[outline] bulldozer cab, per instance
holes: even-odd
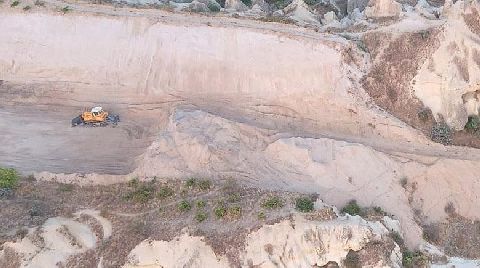
[[[82,117],[83,121],[88,123],[91,122],[105,122],[108,116],[108,113],[104,111],[103,111],[102,107],[93,107],[89,113],[89,111],[85,111],[82,115]]]
[[[100,115],[103,111],[102,107],[95,107],[91,109],[91,113],[95,116],[96,116]]]

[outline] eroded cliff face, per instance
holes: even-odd
[[[323,266],[330,262],[342,265],[350,251],[358,252],[365,248],[368,243],[376,243],[385,245],[384,252],[369,252],[371,259],[364,262],[359,258],[357,265],[377,267],[401,267],[401,255],[399,246],[389,239],[389,231],[382,222],[372,222],[366,221],[359,217],[343,217],[338,219],[327,221],[309,220],[300,215],[295,215],[292,219],[282,221],[272,225],[266,225],[257,230],[253,230],[247,237],[244,249],[239,249],[240,267],[300,267]],[[223,256],[215,255],[210,246],[203,241],[202,237],[184,234],[169,241],[159,241],[145,240],[133,249],[129,256],[129,261],[124,267],[224,267],[230,266]]]
[[[412,82],[414,94],[427,106],[431,109],[434,116],[439,120],[443,117],[450,126],[459,130],[463,129],[467,121],[467,117],[472,115],[478,116],[478,93],[480,81],[480,46],[476,40],[480,37],[474,28],[480,18],[478,12],[480,5],[475,1],[466,5],[464,2],[446,3],[442,10],[446,20],[439,37],[439,44],[438,48],[421,67]]]
[[[3,244],[0,253],[0,263],[2,267],[54,267],[60,264],[66,264],[67,260],[90,250],[95,250],[96,247],[111,236],[112,232],[112,226],[111,222],[99,215],[99,211],[87,210],[83,210],[75,213],[72,218],[58,217],[48,219],[42,226],[25,230],[25,236],[14,242],[7,242]]]

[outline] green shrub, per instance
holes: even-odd
[[[432,127],[431,134],[431,139],[435,142],[440,143],[445,145],[449,145],[452,141],[452,131],[449,126],[445,123],[438,123]]]
[[[480,118],[477,116],[470,116],[469,115],[468,120],[464,128],[466,130],[469,132],[477,132],[480,127]]]
[[[61,9],[62,13],[64,13],[64,14],[72,10],[69,6],[66,6]]]
[[[217,218],[222,218],[226,215],[227,211],[227,209],[224,204],[219,204],[216,208],[215,206],[214,213]]]
[[[230,217],[235,218],[239,218],[241,216],[242,212],[242,211],[241,207],[237,206],[232,207],[228,208],[228,212],[227,212]]]
[[[198,182],[198,187],[201,189],[199,190],[205,191],[209,190],[211,187],[211,182],[208,180],[202,180]]]
[[[10,6],[13,7],[17,7],[20,3],[20,1],[16,0],[12,2]]]
[[[342,208],[342,213],[347,213],[353,216],[358,215],[360,215],[362,212],[362,210],[359,205],[358,205],[356,200],[350,200],[350,202],[348,202],[346,206]]]
[[[402,254],[402,263],[403,267],[413,267],[413,261],[414,257],[413,252],[409,251],[404,251]]]
[[[319,0],[304,0],[304,3],[310,6],[313,6],[319,3]]]
[[[356,200],[352,200],[343,208],[342,208],[341,212],[344,213],[346,213],[353,216],[356,215],[360,215],[361,213],[361,209],[359,205],[357,204]]]
[[[204,208],[206,205],[206,201],[202,200],[198,200],[196,204],[197,208]]]
[[[373,208],[374,212],[381,215],[386,215],[386,212],[380,207],[376,206],[374,207]]]
[[[260,21],[267,22],[273,22],[287,24],[295,24],[296,22],[296,21],[288,17],[282,16],[267,16],[259,18]]]
[[[409,268],[418,267],[424,267],[428,264],[429,258],[421,252],[419,251],[412,252],[407,250],[402,253],[402,261],[403,267]]]
[[[252,0],[241,0],[243,4],[244,4],[248,7],[252,7]]]
[[[212,12],[219,12],[220,10],[220,8],[218,4],[211,2],[210,1],[207,5],[208,9]]]
[[[134,188],[138,186],[139,185],[139,181],[138,178],[134,178],[129,181],[128,182],[128,186],[130,187],[134,187]]]
[[[15,169],[11,168],[0,168],[0,188],[5,188],[10,189],[14,187],[17,184],[19,175],[17,171]]]
[[[174,195],[174,190],[171,188],[167,186],[166,186],[159,188],[158,195],[157,193],[158,198],[163,199],[167,198]]]
[[[143,184],[135,186],[135,189],[128,194],[127,194],[126,198],[130,200],[135,200],[133,201],[141,203],[145,203],[148,201],[153,198],[154,190],[153,186],[148,184]]]
[[[195,214],[195,218],[198,222],[202,222],[205,221],[208,217],[208,215],[204,212],[197,212],[196,216]]]
[[[311,198],[307,197],[299,197],[301,198],[297,198],[295,202],[295,207],[298,211],[306,213],[306,212],[310,212],[314,210],[314,203]]]
[[[267,3],[273,5],[278,9],[282,9],[289,5],[292,1],[293,0],[266,0]]]
[[[239,194],[237,193],[232,193],[228,194],[227,198],[227,202],[231,203],[235,203],[240,201],[241,199]]]
[[[24,9],[22,10],[27,11],[31,9],[31,6],[28,5],[22,8]]]
[[[39,6],[44,7],[45,6],[45,2],[39,0],[35,0],[34,4],[35,6]]]
[[[191,178],[187,180],[185,184],[186,187],[191,188],[195,187],[196,185],[196,179],[192,178]]]
[[[264,208],[269,209],[276,209],[280,208],[284,206],[284,202],[283,201],[280,197],[276,196],[272,196],[264,200],[264,201],[261,206]]]
[[[185,200],[183,200],[179,203],[178,207],[181,212],[187,212],[191,210],[192,206],[189,201]]]
[[[258,213],[258,219],[261,220],[265,220],[266,218],[265,212],[261,211]]]
[[[420,31],[420,35],[422,39],[427,39],[430,35],[430,31],[426,30],[422,31]]]

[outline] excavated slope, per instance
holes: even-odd
[[[260,187],[291,189],[307,192],[317,192],[328,202],[340,206],[353,197],[363,206],[379,205],[400,219],[409,244],[416,245],[421,237],[421,230],[414,220],[414,211],[423,213],[427,220],[439,220],[445,217],[444,206],[451,201],[460,215],[477,219],[480,215],[474,206],[479,200],[480,182],[474,171],[480,160],[479,150],[434,144],[417,131],[374,106],[358,82],[368,66],[364,53],[358,50],[356,44],[334,36],[297,30],[282,24],[263,29],[247,22],[238,28],[231,19],[219,18],[216,25],[209,24],[207,19],[199,17],[176,19],[109,16],[34,14],[27,15],[0,11],[0,76],[1,132],[0,163],[27,172],[33,171],[126,174],[145,176],[185,177],[189,176],[232,177]],[[82,107],[98,104],[121,115],[122,121],[118,128],[70,128],[70,121]],[[408,183],[402,188],[404,177]]]

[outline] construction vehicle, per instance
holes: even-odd
[[[71,122],[73,127],[80,125],[91,126],[105,126],[110,125],[116,126],[120,120],[119,115],[110,115],[108,112],[104,111],[102,107],[93,107],[90,111],[86,110],[80,115],[74,118]]]

